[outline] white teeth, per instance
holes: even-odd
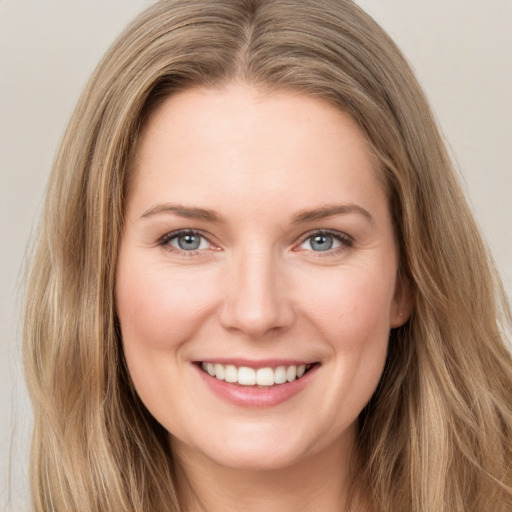
[[[238,380],[238,371],[236,367],[232,365],[226,365],[225,368],[225,381],[231,383],[236,383]]]
[[[246,385],[250,386],[256,384],[256,373],[254,369],[246,367],[240,367],[238,370],[238,383],[242,385]]]
[[[291,366],[287,368],[287,373],[286,371],[288,383],[289,382],[291,382],[295,380],[297,375],[297,367],[295,366]]]
[[[283,384],[287,382],[291,382],[302,377],[312,365],[301,365],[279,366],[275,368],[268,367],[260,368],[256,370],[249,367],[237,367],[233,365],[225,365],[217,363],[202,363],[201,368],[211,376],[229,383],[237,383],[243,386],[264,386],[268,387],[277,384]]]
[[[224,365],[220,364],[215,364],[215,374],[216,378],[220,380],[224,380],[225,378],[225,372]]]
[[[264,386],[270,386],[274,385],[274,372],[272,368],[261,368],[256,371],[256,381],[257,385]]]
[[[286,367],[284,366],[278,366],[275,371],[274,378],[275,384],[282,384],[286,382],[287,380],[287,376]]]

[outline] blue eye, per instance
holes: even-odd
[[[323,232],[317,232],[306,238],[300,245],[300,249],[309,250],[316,252],[324,252],[338,249],[344,246],[351,246],[351,241],[348,237],[341,234],[334,234]]]
[[[193,251],[206,249],[210,248],[210,244],[206,238],[197,232],[191,231],[186,231],[167,235],[163,240],[163,243],[181,251]]]

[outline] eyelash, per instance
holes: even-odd
[[[342,232],[331,230],[314,230],[303,235],[300,239],[299,243],[295,245],[293,251],[299,251],[302,244],[315,237],[331,237],[335,240],[340,243],[340,246],[333,249],[328,249],[324,251],[309,251],[319,256],[323,256],[336,254],[353,246],[354,241],[352,237]],[[210,246],[214,245],[209,241],[209,235],[200,230],[192,229],[184,229],[165,234],[158,242],[158,244],[170,251],[187,256],[193,256],[203,254],[204,249],[188,250],[182,250],[170,245],[171,241],[187,235],[198,236],[207,241]]]
[[[352,247],[354,243],[354,239],[345,233],[333,230],[314,230],[303,235],[299,244],[293,249],[297,251],[300,250],[300,246],[309,240],[315,237],[331,237],[335,240],[340,243],[340,246],[332,249],[328,249],[324,251],[316,251],[310,250],[317,256],[325,256],[337,254],[347,249]]]
[[[174,231],[166,234],[159,240],[158,245],[159,245],[170,251],[187,256],[199,255],[203,254],[204,249],[190,250],[185,251],[175,247],[170,244],[171,241],[183,236],[189,235],[194,236],[198,236],[202,238],[207,241],[210,246],[213,245],[210,241],[208,235],[200,230],[194,229],[184,229],[182,230]]]

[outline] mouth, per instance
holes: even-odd
[[[319,363],[292,364],[254,368],[249,366],[237,366],[233,364],[228,364],[208,362],[199,362],[198,365],[201,370],[217,380],[236,385],[245,387],[264,388],[273,388],[296,381],[301,379],[315,367],[319,365]]]

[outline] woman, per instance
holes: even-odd
[[[503,291],[462,194],[425,98],[400,52],[378,26],[350,1],[189,0],[158,2],[127,28],[100,64],[77,106],[56,160],[29,282],[25,336],[26,370],[35,411],[32,459],[34,510],[253,510],[454,511],[509,510],[512,506],[512,363],[501,329],[511,318]]]

